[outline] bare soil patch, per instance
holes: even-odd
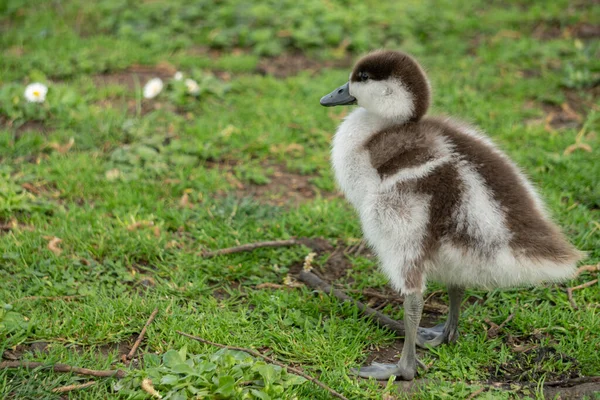
[[[573,38],[584,40],[592,40],[600,37],[600,25],[590,23],[582,22],[572,25],[564,26],[558,21],[545,21],[535,25],[532,34],[533,37],[539,40],[550,40],[562,38],[566,39]]]
[[[131,93],[142,88],[150,79],[159,78],[165,81],[173,77],[176,71],[175,67],[168,63],[160,63],[154,66],[134,65],[123,71],[94,75],[92,79],[96,87],[111,86],[109,85],[122,86],[128,89]],[[143,99],[139,105],[135,99],[130,99],[119,98],[115,99],[107,99],[96,103],[103,108],[125,109],[130,113],[137,113],[139,108],[140,115],[144,115],[156,110],[165,109],[171,112],[178,112],[177,108],[170,103],[153,100],[147,101]]]
[[[12,361],[24,360],[29,352],[34,355],[40,353],[45,354],[49,352],[52,346],[64,346],[80,354],[88,351],[92,348],[104,356],[116,353],[120,359],[124,355],[128,354],[137,338],[137,335],[133,335],[120,342],[103,344],[101,345],[76,345],[57,343],[53,343],[42,341],[18,345],[12,349],[5,350],[2,355],[2,359]]]
[[[403,346],[404,342],[403,340],[398,339],[391,344],[386,346],[379,346],[371,345],[369,349],[370,353],[366,360],[364,361],[363,365],[369,365],[374,362],[383,363],[394,364],[398,363]]]
[[[316,195],[316,191],[309,181],[310,177],[293,173],[280,169],[270,177],[270,182],[264,185],[250,184],[244,184],[235,192],[241,197],[252,197],[267,204],[281,206],[287,203],[300,204],[301,202],[313,199]]]
[[[0,126],[4,127],[8,129],[15,129],[15,139],[17,140],[27,132],[35,131],[45,135],[53,131],[53,129],[49,127],[42,121],[36,121],[34,120],[25,122],[20,124],[16,124],[12,121],[9,120],[4,116],[0,114]]]
[[[126,109],[129,114],[134,114],[138,113],[138,104],[135,100],[113,99],[103,100],[97,103],[96,104],[106,109]],[[151,112],[163,109],[173,113],[182,114],[175,106],[167,102],[163,102],[154,100],[151,101],[143,99],[139,105],[139,115],[145,115]]]
[[[5,360],[15,361],[23,359],[23,357],[26,353],[30,353],[34,354],[39,353],[46,353],[49,351],[48,347],[49,343],[41,341],[39,342],[34,342],[30,344],[24,344],[18,345],[11,349],[5,350],[2,355],[2,359]]]
[[[573,379],[581,377],[581,369],[578,361],[574,358],[559,352],[553,347],[547,346],[533,349],[515,354],[509,361],[498,366],[489,367],[490,377],[491,381],[500,381],[508,383],[525,383],[538,381],[543,378],[548,382],[560,381]],[[566,372],[556,372],[556,365],[563,365]],[[554,368],[546,368],[547,364],[551,364]]]
[[[351,269],[351,263],[344,253],[344,247],[340,240],[334,247],[328,240],[322,238],[312,238],[308,239],[302,239],[304,245],[308,247],[317,254],[317,256],[327,255],[328,257],[323,267],[314,266],[313,272],[328,283],[334,285],[336,281],[347,276],[347,272]],[[297,275],[301,270],[303,266],[303,261],[299,261],[292,265],[289,270],[292,275]]]
[[[544,102],[539,105],[532,102],[528,103],[525,107],[534,108],[541,108],[546,116],[540,118],[536,118],[526,121],[527,124],[540,124],[545,126],[546,130],[550,131],[556,129],[574,128],[579,130],[586,118],[588,113],[593,109],[600,110],[595,103],[600,96],[600,85],[585,90],[563,89],[566,101],[560,104]]]
[[[346,68],[352,65],[355,56],[347,53],[341,59],[335,60],[319,60],[309,56],[299,51],[284,53],[280,55],[271,57],[264,57],[260,59],[254,72],[263,75],[269,75],[278,78],[286,78],[307,71],[311,74],[317,73],[323,69],[330,68]],[[193,48],[186,50],[187,54],[199,56],[206,56],[216,60],[223,55],[224,51],[203,46],[197,46]],[[216,69],[211,71],[224,80],[232,78],[229,72]],[[226,52],[229,54],[236,55],[250,54],[248,49],[236,48]]]
[[[138,84],[142,87],[149,80],[153,78],[160,78],[164,80],[172,78],[176,71],[177,71],[175,67],[168,63],[160,63],[154,66],[134,65],[123,71],[94,75],[92,78],[97,87],[112,85],[124,86],[131,90],[135,90]]]
[[[323,69],[330,68],[346,68],[352,65],[353,59],[352,55],[347,55],[343,58],[339,60],[329,60],[323,61],[310,58],[304,54],[299,53],[289,53],[280,55],[280,56],[261,59],[257,67],[256,72],[260,74],[273,76],[279,78],[284,78],[296,75],[302,72],[308,72],[312,75],[317,73]]]
[[[242,183],[229,173],[226,178],[237,187],[235,193],[237,197],[251,197],[261,203],[276,206],[293,205],[297,205],[313,199],[319,194],[327,198],[331,198],[336,196],[336,194],[321,191],[310,182],[314,175],[303,175],[286,170],[282,165],[265,165],[265,168],[273,168],[274,172],[269,178],[269,182],[265,184]]]
[[[585,383],[572,386],[544,387],[544,394],[547,399],[552,399],[571,400],[588,398],[592,399],[596,397],[600,390],[600,385],[597,383]]]

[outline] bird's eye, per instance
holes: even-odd
[[[370,78],[368,73],[364,72],[360,72],[359,74],[359,78],[361,82],[365,82],[366,81]]]

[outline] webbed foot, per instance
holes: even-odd
[[[402,362],[402,360],[397,364],[389,364],[374,362],[369,366],[365,366],[358,368],[351,368],[350,372],[364,378],[374,378],[378,380],[386,380],[393,376],[399,377],[404,380],[412,380],[416,374],[417,366],[421,367],[425,369],[425,365],[419,360],[415,358],[412,361]]]
[[[464,289],[459,287],[451,287],[448,288],[450,303],[448,318],[445,324],[440,324],[431,328],[423,328],[419,327],[417,330],[416,343],[419,347],[436,347],[443,343],[454,343],[458,338],[458,323],[460,311],[460,307],[464,293]]]
[[[457,335],[457,331],[456,327],[447,327],[447,324],[440,324],[430,328],[425,328],[419,327],[417,331],[417,337],[416,344],[422,348],[438,346],[443,343],[455,342]]]

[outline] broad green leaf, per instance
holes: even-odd
[[[201,373],[215,371],[218,365],[209,361],[202,361],[196,366],[196,370]]]
[[[167,375],[164,375],[161,379],[161,384],[168,385],[172,385],[176,384],[179,380],[179,377],[175,375],[169,375],[171,374]]]
[[[139,146],[135,148],[135,153],[145,160],[151,160],[155,159],[158,155],[159,154],[157,150],[151,147],[143,145]]]
[[[198,162],[198,158],[193,156],[182,154],[178,154],[176,155],[172,155],[170,158],[170,162],[175,165],[193,165],[197,163]]]
[[[262,391],[257,391],[259,390],[252,389],[251,392],[252,395],[259,399],[266,400],[271,400],[271,397],[266,393]]]
[[[21,330],[26,330],[28,326],[28,322],[26,321],[24,316],[16,312],[8,311],[4,315],[0,320],[0,334],[7,334],[15,332]]]
[[[307,379],[301,376],[293,374],[288,374],[285,380],[283,381],[284,387],[290,387],[288,386],[298,385],[302,384],[307,381]]]
[[[160,365],[160,358],[157,354],[149,353],[145,353],[143,357],[144,361],[144,364],[146,368],[155,367],[159,365]]]
[[[235,381],[233,377],[229,376],[221,376],[218,380],[218,389],[214,392],[217,394],[221,394],[224,396],[229,396],[233,395],[235,388]]]
[[[178,352],[181,358],[181,359],[185,361],[187,356],[187,345],[184,345]]]
[[[175,350],[168,350],[163,356],[163,361],[166,367],[172,368],[175,366],[184,362],[179,352]]]
[[[257,364],[252,368],[260,374],[264,381],[265,382],[265,386],[269,386],[272,382],[273,383],[277,375],[275,370],[273,366],[268,364]]]
[[[181,363],[174,366],[170,369],[174,372],[184,374],[188,374],[186,375],[193,374],[195,371],[189,365],[185,363]]]

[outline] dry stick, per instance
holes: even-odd
[[[578,307],[574,300],[573,295],[573,291],[581,289],[586,288],[595,284],[598,283],[599,279],[595,279],[593,280],[585,283],[574,287],[567,288],[567,290],[568,298],[571,304],[574,309],[578,309]]]
[[[255,286],[256,289],[289,289],[297,287],[301,287],[305,285],[297,283],[294,285],[292,285],[278,284],[270,282],[264,282],[266,283],[262,283]]]
[[[299,240],[295,239],[286,240],[269,241],[246,244],[239,246],[221,249],[219,250],[208,252],[202,253],[203,257],[207,258],[216,256],[241,252],[251,251],[258,248],[267,248],[284,247],[303,244]]]
[[[121,379],[128,374],[124,371],[119,369],[115,370],[95,370],[84,368],[75,367],[65,364],[45,364],[41,362],[10,361],[9,361],[4,362],[0,362],[0,369],[22,368],[29,369],[33,369],[41,367],[47,367],[51,368],[56,372],[70,372],[81,375],[85,375],[99,377],[114,377]]]
[[[577,277],[581,274],[585,272],[591,272],[600,271],[600,263],[596,264],[598,265],[585,265],[578,268],[576,272],[575,277]]]
[[[152,322],[156,316],[158,312],[158,308],[155,308],[142,329],[138,337],[130,351],[127,355],[126,358],[127,360],[131,360],[134,356],[143,339],[145,334],[148,327]]]
[[[399,303],[403,303],[403,299],[395,295],[388,295],[372,290],[349,289],[343,291],[346,293],[356,293],[377,298],[385,302],[374,308],[374,311],[380,309],[393,302]],[[427,301],[433,296],[431,295],[424,301],[423,310],[428,311],[439,313],[444,313],[448,311],[448,306],[441,304],[428,304]]]
[[[33,300],[53,300],[51,301],[58,300],[74,300],[85,296],[81,295],[71,295],[69,296],[29,296],[18,299],[16,300],[18,301]]]
[[[322,388],[339,399],[348,400],[346,397],[332,389],[318,380],[293,367],[284,364],[280,362],[251,349],[233,346],[224,345],[219,343],[212,342],[202,338],[179,331],[175,331],[179,334],[203,343],[230,350],[241,351],[256,357],[262,358],[263,359],[270,363],[293,372],[293,373],[301,376]]]
[[[559,381],[549,382],[545,382],[544,385],[552,387],[557,386],[573,385],[571,386],[588,383],[600,382],[600,376],[585,376],[583,377],[563,380]]]
[[[81,384],[75,384],[61,387],[53,389],[52,392],[57,393],[63,393],[86,388],[94,385],[98,382],[96,381],[91,381]]]
[[[498,325],[489,319],[485,317],[484,322],[491,326],[490,327],[486,333],[487,338],[490,339],[497,337],[499,333],[502,329],[509,321],[513,319],[514,315],[514,313],[508,316],[505,321]]]
[[[0,231],[7,232],[12,230],[13,228],[14,227],[10,224],[0,224]]]
[[[336,289],[331,286],[311,272],[305,271],[301,271],[299,275],[299,279],[314,289],[318,289],[326,293],[330,293],[340,300],[352,302],[364,314],[368,316],[373,316],[375,321],[380,325],[388,328],[396,332],[402,336],[405,334],[404,324],[400,321],[396,321],[385,315],[371,308],[360,302],[353,299],[344,293]]]
[[[349,290],[344,290],[344,292],[348,293],[356,293],[361,294],[364,296],[368,296],[375,297],[381,300],[384,300],[390,302],[394,301],[401,302],[402,302],[402,299],[394,295],[387,295],[376,291],[372,291],[367,289],[363,290],[359,289],[347,289]]]
[[[490,327],[487,331],[487,338],[490,339],[496,337],[500,331],[504,328],[504,326],[514,318],[515,314],[511,313],[500,325],[495,324],[494,322],[487,318],[484,319],[484,323],[485,321]]]
[[[471,394],[466,400],[471,400],[475,398],[482,393],[487,390],[489,389],[485,387],[483,387],[479,389],[472,393]]]

